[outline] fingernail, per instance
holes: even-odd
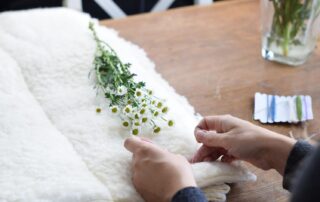
[[[139,138],[143,141],[150,143],[154,143],[152,141],[146,138],[143,137]]]
[[[202,130],[201,130],[197,132],[197,136],[199,137],[203,137],[207,135],[207,132]]]

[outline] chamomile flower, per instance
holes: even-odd
[[[172,120],[170,120],[167,122],[169,127],[175,126],[174,125],[174,121]]]
[[[142,117],[141,122],[144,124],[148,122],[149,118],[147,117]]]
[[[141,126],[141,122],[138,120],[136,120],[133,124],[133,125],[139,127],[137,126]]]
[[[142,116],[143,115],[146,113],[146,107],[145,109],[144,107],[140,109],[139,112]]]
[[[160,114],[161,113],[157,110],[155,110],[152,115],[154,116],[152,117],[158,117]]]
[[[152,105],[156,105],[157,101],[156,103],[156,100],[152,100],[151,103]]]
[[[156,106],[157,108],[161,108],[163,105],[164,104],[160,101],[159,101]]]
[[[161,129],[159,126],[155,126],[153,129],[153,132],[157,134],[158,133],[162,130]]]
[[[123,114],[127,115],[128,116],[129,114],[130,116],[133,110],[131,105],[128,105],[124,107],[123,110]]]
[[[118,106],[111,106],[110,108],[110,112],[115,115],[119,114],[119,110],[120,111]]]
[[[140,131],[140,128],[138,127],[133,127],[131,130],[131,134],[136,136],[139,135]]]
[[[128,128],[130,124],[129,123],[128,121],[123,121],[122,124],[123,127]]]
[[[117,95],[121,95],[120,96],[127,94],[127,88],[126,87],[122,85],[123,86],[119,86],[117,89]]]
[[[143,92],[139,89],[136,89],[135,94],[135,95],[137,98],[141,98],[141,100],[143,96]]]
[[[134,118],[135,119],[139,119],[140,117],[139,113],[134,113],[133,119]]]
[[[165,114],[168,112],[169,108],[166,106],[162,108],[161,112]]]

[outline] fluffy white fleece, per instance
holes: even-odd
[[[0,56],[0,110],[0,200],[11,201],[29,196],[33,199],[52,201],[92,201],[100,199],[107,201],[143,201],[132,186],[130,168],[131,154],[123,148],[123,140],[128,136],[128,132],[122,128],[118,119],[105,110],[99,114],[94,111],[98,105],[105,109],[102,98],[97,97],[88,78],[88,73],[92,67],[93,56],[95,51],[95,43],[88,28],[88,22],[93,20],[87,15],[65,9],[43,9],[0,14],[0,46],[3,51]],[[172,152],[189,156],[199,147],[193,136],[193,130],[198,121],[193,108],[184,97],[178,95],[154,69],[154,65],[147,57],[144,51],[135,45],[120,38],[114,30],[96,26],[100,38],[110,44],[124,61],[132,64],[132,71],[138,75],[136,79],[145,81],[148,87],[154,90],[159,97],[166,98],[176,124],[174,128],[165,128],[160,135],[143,134],[158,144]],[[256,179],[255,176],[244,168],[215,162],[216,163],[202,163],[192,166],[198,183],[202,187],[217,185],[208,189],[213,199],[223,201],[229,189],[224,183],[230,183]],[[33,165],[36,169],[28,172]],[[19,144],[28,146],[26,150]],[[7,95],[8,88],[11,94]]]
[[[18,66],[12,58],[0,49],[0,121],[0,201],[53,201],[61,202],[78,201],[93,201],[111,199],[108,190],[91,174],[86,166],[81,160],[68,141],[50,122],[34,98],[27,89]]]

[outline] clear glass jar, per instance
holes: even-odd
[[[262,55],[265,59],[295,66],[303,64],[314,49],[317,43],[317,39],[320,32],[320,0],[261,0],[262,39]]]

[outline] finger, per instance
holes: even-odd
[[[197,163],[202,161],[207,157],[210,155],[210,149],[207,147],[203,145],[196,151],[196,153],[192,156],[192,160],[191,163]]]
[[[198,140],[197,136],[202,135],[202,133],[205,133],[209,131],[212,133],[216,133],[216,131],[212,131],[198,128],[196,128],[194,132],[195,137],[197,141],[197,142],[202,143]]]
[[[136,150],[141,147],[148,142],[144,141],[143,142],[140,138],[133,136],[131,137],[127,138],[124,143],[124,147],[129,151],[133,153],[135,153]]]
[[[220,116],[208,116],[202,119],[196,127],[196,131],[197,129],[206,130],[214,130],[220,133],[226,132],[226,130],[229,129],[224,126],[229,124],[225,124],[226,121],[230,121],[228,120],[232,117],[228,115],[222,115]]]
[[[200,162],[205,161],[207,161],[204,159],[210,159],[210,161],[214,161],[216,160],[222,155],[226,154],[228,152],[225,149],[221,148],[212,147],[208,147],[204,145],[199,148],[199,149],[195,154],[192,159],[192,163]]]
[[[230,163],[235,160],[236,160],[236,158],[232,156],[228,155],[225,155],[221,158],[221,162]]]
[[[144,137],[140,137],[140,139],[144,141],[150,143],[154,143],[149,139]]]
[[[205,145],[209,147],[221,147],[227,149],[226,146],[226,139],[229,134],[230,133],[217,133],[213,131],[211,131],[199,130],[195,135],[196,139],[199,143],[203,143]]]
[[[204,158],[210,155],[211,151],[212,150],[208,147],[204,145],[202,145],[194,155],[192,158],[192,162],[190,163],[195,163],[203,161]]]

